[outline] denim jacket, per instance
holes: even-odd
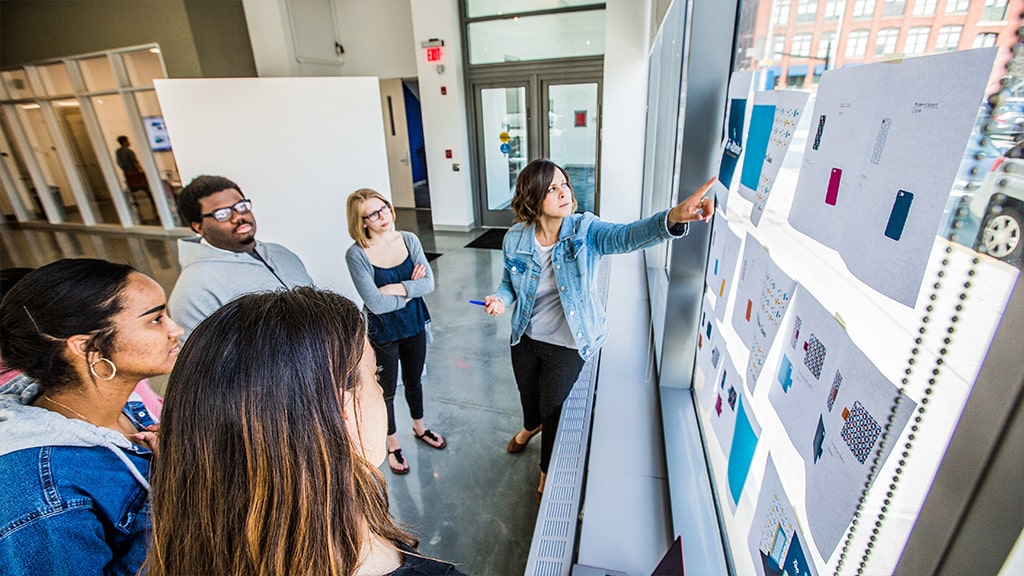
[[[585,360],[593,356],[606,339],[608,331],[605,309],[599,297],[595,280],[600,260],[603,255],[629,252],[650,247],[669,239],[686,235],[686,229],[677,237],[667,229],[668,209],[630,224],[616,224],[604,222],[591,213],[573,214],[563,219],[558,238],[552,252],[552,266],[564,314],[581,357]],[[518,344],[531,318],[541,270],[541,262],[536,249],[535,226],[519,222],[510,228],[503,240],[504,266],[502,280],[495,294],[508,307],[517,302],[512,318],[511,346]]]
[[[30,405],[39,392],[34,380],[22,376],[5,385],[0,392],[0,473],[5,490],[0,502],[0,565],[6,575],[55,575],[76,574],[136,575],[145,560],[151,524],[147,476],[152,454],[148,449],[135,445],[121,434]],[[155,423],[138,397],[133,394],[123,411],[139,430]]]

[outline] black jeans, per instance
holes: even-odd
[[[585,362],[580,356],[577,350],[533,340],[523,334],[517,345],[511,347],[512,366],[520,395],[525,430],[532,430],[543,423],[540,469],[546,474],[549,465],[563,404],[578,378]]]
[[[423,418],[423,397],[421,380],[426,354],[426,331],[421,332],[408,338],[381,345],[370,342],[376,354],[376,360],[379,371],[379,382],[382,388],[388,416],[388,436],[396,433],[396,426],[394,410],[394,400],[396,393],[399,361],[401,363],[405,397],[410,410],[411,417],[415,420]]]

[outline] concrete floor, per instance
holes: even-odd
[[[430,212],[423,210],[399,210],[398,227],[419,234],[425,251],[442,254],[432,262],[436,291],[425,298],[432,317],[433,343],[429,346],[424,384],[426,426],[445,435],[449,446],[440,452],[413,438],[410,418],[400,390],[396,402],[398,433],[412,470],[405,476],[396,476],[384,465],[394,517],[421,539],[420,552],[456,563],[464,573],[476,575],[516,575],[524,573],[538,508],[534,495],[539,474],[539,442],[533,442],[521,454],[511,455],[504,449],[509,439],[523,424],[509,358],[509,317],[493,319],[467,301],[491,294],[501,277],[501,251],[462,247],[485,230],[467,232],[435,232],[430,225]],[[156,279],[169,293],[180,271],[173,238],[87,232],[56,232],[33,229],[14,229],[0,224],[0,267],[35,267],[63,257],[96,257],[127,262]]]

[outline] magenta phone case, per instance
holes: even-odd
[[[825,203],[832,206],[836,206],[842,172],[842,170],[838,168],[832,168],[829,180],[825,199]]]

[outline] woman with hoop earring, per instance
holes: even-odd
[[[155,281],[126,265],[91,259],[65,259],[43,266],[25,276],[7,292],[0,304],[0,355],[7,366],[23,373],[0,389],[0,477],[16,482],[17,489],[8,491],[0,508],[0,552],[7,574],[135,574],[144,565],[150,532],[149,469],[157,448],[156,424],[133,389],[144,378],[169,373],[177,357],[182,329],[167,316],[164,291]]]

